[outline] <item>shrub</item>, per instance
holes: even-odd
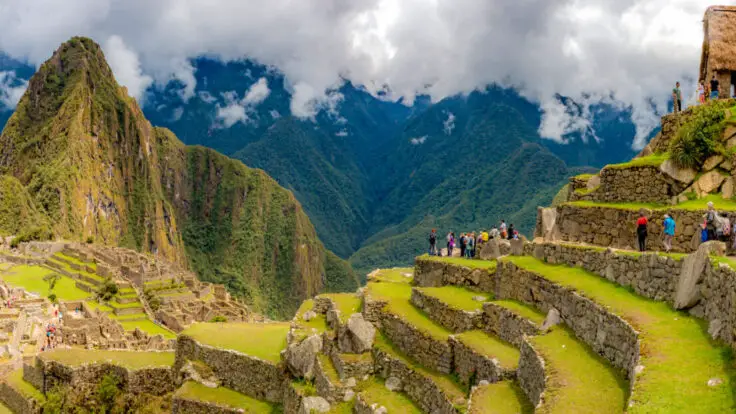
[[[57,301],[57,295],[53,293],[51,293],[48,297],[48,298],[52,303],[56,303]]]
[[[223,322],[227,322],[227,318],[223,316],[219,315],[217,315],[210,320],[210,322],[217,323]]]
[[[21,233],[12,240],[10,244],[11,248],[17,248],[20,244],[20,243],[38,240],[40,241],[47,240],[51,239],[53,236],[52,232],[46,227],[35,226],[21,232]]]
[[[697,169],[708,157],[724,151],[721,140],[725,126],[725,104],[717,102],[695,108],[689,121],[680,127],[669,146],[670,158],[675,165],[681,168],[690,168]]]
[[[110,412],[115,403],[116,398],[120,392],[119,386],[120,380],[115,375],[107,374],[102,379],[98,385],[96,394],[99,402],[102,406],[104,410],[103,412]]]
[[[90,236],[89,235],[86,239],[86,243],[89,244],[95,243],[94,242],[94,237]]]
[[[106,280],[98,289],[96,293],[97,298],[104,301],[108,301],[112,299],[118,292],[118,286],[111,280]]]

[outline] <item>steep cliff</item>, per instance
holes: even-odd
[[[320,291],[341,287],[355,289],[356,283],[351,270],[334,259],[317,238],[313,226],[294,197],[264,173],[208,149],[183,145],[170,131],[153,127],[145,118],[136,102],[116,82],[99,46],[88,38],[74,38],[61,46],[30,80],[28,89],[0,137],[0,173],[15,177],[31,198],[31,205],[47,218],[54,235],[68,239],[129,247],[189,265],[205,280],[225,283],[235,295],[245,298],[256,309],[276,318],[293,314],[301,300]],[[326,268],[332,269],[333,274],[326,274]]]

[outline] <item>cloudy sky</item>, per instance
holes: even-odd
[[[188,85],[183,98],[192,97],[197,86],[188,59],[203,55],[226,60],[250,58],[283,71],[293,88],[292,112],[307,117],[324,102],[343,77],[374,91],[389,89],[394,98],[428,94],[435,100],[495,83],[513,87],[546,111],[540,131],[547,138],[558,140],[567,132],[587,126],[586,116],[571,117],[555,97],[559,94],[588,105],[601,102],[632,108],[640,139],[658,123],[658,115],[663,113],[674,81],[697,77],[702,36],[702,17],[706,7],[713,4],[736,4],[734,0],[330,0],[0,0],[0,51],[36,65],[46,60],[60,43],[75,35],[90,36],[102,45],[119,82],[127,86],[132,95],[142,98],[146,89],[176,78]],[[0,73],[0,103],[16,102],[22,89],[12,88],[11,74]]]

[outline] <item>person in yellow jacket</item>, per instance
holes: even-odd
[[[483,231],[481,234],[482,240],[485,244],[486,241],[487,243],[489,239],[489,233],[487,231]]]

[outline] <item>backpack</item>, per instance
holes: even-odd
[[[430,243],[435,243],[436,241],[436,233],[430,233],[429,239]]]

